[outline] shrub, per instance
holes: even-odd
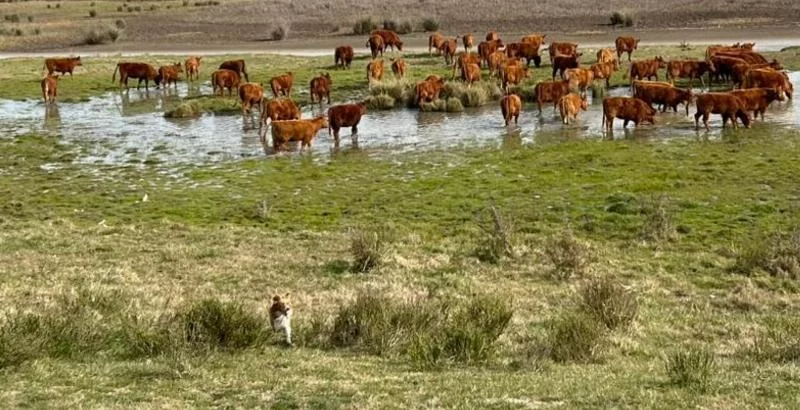
[[[97,14],[96,10],[91,10],[89,11],[89,15],[91,18],[95,18],[97,15]]]
[[[34,16],[27,16],[28,23],[29,22],[33,22],[34,20]]]
[[[57,3],[55,7],[56,9],[60,9],[61,5],[60,3]]]
[[[35,35],[39,35],[41,34],[41,30],[40,28],[36,28],[33,30],[33,34]]]
[[[271,40],[276,41],[284,40],[288,38],[289,31],[290,25],[285,21],[279,21],[277,27],[274,28],[271,33]]]
[[[151,11],[156,11],[158,8],[159,7],[155,5],[151,5],[149,9]]]
[[[189,5],[189,1],[188,0],[184,0],[182,3],[183,8],[184,7],[187,7]]]
[[[123,6],[118,6],[117,8],[117,12],[122,12],[123,10]]]
[[[365,102],[369,110],[388,110],[394,108],[395,104],[395,99],[390,96],[386,94],[380,94],[376,95],[372,95],[366,98]]]
[[[423,20],[421,25],[422,27],[425,32],[433,32],[439,30],[439,24],[436,20],[428,18]]]
[[[413,26],[411,22],[406,21],[400,24],[395,31],[399,34],[409,34],[413,32]]]
[[[602,323],[610,330],[614,330],[618,328],[627,328],[633,321],[636,317],[638,312],[638,302],[636,296],[632,293],[628,291],[619,283],[608,278],[590,280],[582,289],[581,309],[586,313],[592,316]]]
[[[464,107],[478,107],[486,104],[490,101],[497,100],[501,98],[503,94],[502,90],[494,82],[483,81],[474,84],[470,87],[463,83],[457,82],[447,82],[442,92],[442,98],[447,98],[454,97],[459,99]]]
[[[451,97],[447,99],[446,106],[446,111],[449,112],[461,112],[465,109],[462,103],[459,99]]]
[[[389,30],[397,32],[398,25],[396,21],[388,19],[383,21],[382,28],[385,30]]]
[[[707,391],[713,377],[715,360],[713,352],[707,350],[694,348],[686,349],[674,352],[667,356],[664,361],[666,373],[671,383],[680,387],[688,387],[701,392]]]
[[[91,45],[103,44],[111,42],[115,42],[119,38],[120,32],[115,28],[95,28],[86,32],[83,40],[84,44]]]
[[[378,27],[371,19],[367,18],[356,22],[353,27],[353,34],[360,35],[365,35],[370,33]]]
[[[47,4],[47,9],[51,9],[51,5],[49,4]]]
[[[93,0],[90,4],[90,7],[95,7],[95,3]]]
[[[390,80],[375,84],[371,87],[370,92],[373,96],[384,94],[390,96],[394,101],[393,105],[398,105],[403,106],[413,102],[415,94],[414,84],[410,82]]]
[[[447,105],[446,101],[441,99],[437,99],[429,102],[420,102],[419,107],[420,111],[427,112],[442,112],[446,111]]]
[[[353,258],[351,267],[352,271],[360,273],[366,273],[381,265],[384,260],[390,240],[389,233],[383,229],[378,230],[356,229],[351,231],[351,240],[350,251]]]
[[[627,27],[631,27],[634,25],[634,21],[632,17],[630,16],[626,16],[624,22],[624,26]]]
[[[641,228],[641,234],[644,239],[656,242],[671,241],[677,239],[677,233],[673,223],[672,212],[669,203],[669,198],[665,195],[658,195],[660,196],[647,198],[643,200],[640,208],[640,214],[644,216],[643,224]]]
[[[491,263],[496,263],[505,258],[514,256],[514,250],[513,245],[514,239],[514,233],[513,224],[508,221],[503,219],[496,207],[493,206],[489,208],[489,220],[478,220],[478,225],[483,233],[483,237],[479,243],[475,254],[483,261]]]
[[[598,359],[605,342],[606,335],[604,326],[592,317],[581,312],[566,312],[557,319],[551,322],[548,329],[547,349],[550,357],[555,361],[562,362],[587,363]]]
[[[117,19],[115,22],[116,29],[117,28],[121,30],[125,29],[127,25],[126,24],[125,20],[121,19]]]
[[[800,229],[795,228],[788,232],[779,231],[766,235],[762,235],[751,238],[741,245],[736,252],[736,258],[731,270],[744,274],[750,274],[759,269],[773,276],[796,279],[800,278]]]
[[[614,12],[610,17],[610,24],[613,26],[622,25],[624,22],[624,16],[622,13],[618,12]]]
[[[136,6],[132,8],[137,12],[141,12],[142,9],[141,6]]]
[[[8,21],[12,23],[19,23],[20,19],[20,16],[17,14],[13,14],[9,15],[5,15],[4,17],[5,21]]]
[[[559,235],[551,237],[546,244],[544,250],[544,256],[552,267],[551,275],[555,278],[562,280],[567,279],[573,276],[581,276],[585,275],[595,258],[591,248],[586,244],[578,240],[569,230],[565,230]]]
[[[23,36],[24,34],[24,32],[20,29],[14,29],[14,35],[17,36]]]
[[[190,305],[175,316],[181,326],[185,339],[190,345],[215,349],[240,349],[253,346],[267,339],[268,335],[264,319],[246,311],[242,305],[230,302],[223,303],[215,299],[207,299],[198,303]]]

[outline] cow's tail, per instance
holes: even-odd
[[[120,66],[119,62],[116,66],[114,71],[112,75],[112,83],[114,83],[115,82],[116,74],[120,67]]]

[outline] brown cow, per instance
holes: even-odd
[[[379,35],[375,34],[370,36],[365,46],[370,49],[371,53],[372,59],[377,59],[378,55],[383,56],[385,48],[385,44],[383,38]]]
[[[662,112],[665,112],[667,107],[671,107],[677,113],[677,106],[682,103],[686,106],[686,115],[689,115],[689,105],[693,98],[691,89],[685,90],[676,88],[668,83],[653,82],[645,81],[634,81],[633,86],[633,96],[642,100],[652,106],[653,103],[663,106]]]
[[[539,112],[541,115],[542,109],[542,103],[547,102],[552,102],[555,111],[558,100],[563,96],[569,94],[569,81],[564,80],[562,81],[545,81],[537,83],[534,89]]]
[[[545,42],[546,34],[531,34],[522,37],[520,41],[522,43],[532,44],[536,45],[537,49],[546,43]]]
[[[590,87],[594,80],[594,73],[591,69],[579,68],[573,68],[565,70],[563,78],[568,80],[571,88],[576,88],[580,90],[582,96],[586,96],[586,90]]]
[[[590,66],[590,70],[592,71],[595,80],[605,80],[606,88],[610,88],[610,78],[612,77],[613,73],[619,70],[619,66],[618,62],[615,58],[613,61],[608,62],[596,63]]]
[[[598,50],[596,54],[596,58],[598,63],[604,63],[618,61],[617,57],[615,56],[614,51],[610,48],[603,48]]]
[[[354,51],[352,46],[346,45],[344,46],[340,46],[335,49],[335,65],[340,67],[343,69],[350,69],[352,61],[354,57]]]
[[[788,75],[784,72],[775,71],[770,69],[752,69],[747,72],[743,81],[742,86],[743,89],[754,88],[771,88],[775,89],[779,92],[783,92],[788,99],[792,100],[793,89],[793,85],[789,80]]]
[[[613,129],[613,123],[614,119],[622,119],[624,129],[632,121],[637,126],[641,123],[649,123],[653,124],[655,122],[654,118],[656,111],[646,103],[640,99],[628,97],[606,97],[603,101],[603,109],[602,126],[607,132],[611,133]]]
[[[223,95],[226,87],[229,91],[229,95],[232,95],[232,90],[239,87],[241,80],[238,72],[227,69],[220,69],[212,73],[211,80],[214,95],[217,95],[217,89],[219,89],[221,97]]]
[[[734,76],[734,66],[738,64],[748,64],[744,59],[733,57],[715,55],[709,60],[711,65],[713,66],[713,74],[716,79],[722,81],[732,80]]]
[[[731,46],[713,45],[708,47],[706,53],[706,59],[709,59],[714,56],[718,52],[722,52],[751,51],[756,43],[745,43],[743,44],[737,43]]]
[[[57,95],[58,80],[57,76],[47,74],[41,81],[41,88],[44,101],[46,105],[54,103],[56,99]]]
[[[499,77],[501,74],[502,67],[508,62],[508,58],[504,52],[500,51],[496,51],[489,56],[489,71],[490,75],[496,75]]]
[[[750,51],[741,51],[737,52],[720,52],[715,54],[715,57],[726,57],[739,58],[750,64],[765,64],[769,62],[766,57],[758,53]]]
[[[516,57],[519,53],[521,47],[521,43],[507,43],[505,47],[505,53],[507,57]]]
[[[373,80],[381,81],[384,73],[384,59],[377,59],[369,62],[366,69],[367,71],[367,76],[368,84],[370,87]]]
[[[330,104],[330,90],[332,82],[331,78],[328,72],[324,74],[321,74],[317,77],[313,78],[310,82],[310,96],[312,105],[315,101],[315,96],[321,105],[323,97],[327,97],[327,103]]]
[[[321,129],[328,127],[328,122],[324,116],[320,116],[313,119],[307,120],[293,120],[271,121],[271,130],[273,142],[273,148],[276,153],[289,142],[297,141],[301,151],[306,147],[310,150],[312,140]]]
[[[270,86],[274,97],[277,98],[281,96],[285,96],[290,97],[293,85],[294,76],[293,72],[286,72],[285,74],[273,77],[270,80]]]
[[[403,78],[407,70],[407,62],[401,57],[392,59],[391,67],[393,74],[398,78]]]
[[[551,43],[548,49],[551,65],[554,61],[556,56],[573,56],[577,54],[577,50],[578,44],[569,42],[551,42]]]
[[[588,107],[588,101],[586,96],[580,96],[574,93],[570,93],[558,99],[558,105],[563,124],[568,125],[571,119],[576,121],[580,110],[586,111]]]
[[[264,92],[262,84],[248,82],[240,85],[238,89],[240,99],[242,106],[242,112],[243,116],[250,114],[253,106],[261,104],[264,97]]]
[[[462,42],[464,46],[465,52],[465,53],[469,53],[472,48],[474,45],[474,38],[472,34],[468,33],[462,37]]]
[[[508,126],[512,118],[514,119],[514,123],[517,124],[520,113],[522,108],[522,102],[519,96],[515,94],[511,94],[503,97],[500,103],[501,109],[502,114],[505,122],[505,126]]]
[[[730,92],[732,94],[740,99],[745,105],[746,110],[750,110],[753,111],[753,119],[756,120],[760,112],[762,120],[764,120],[764,114],[768,106],[774,101],[784,101],[783,94],[775,89],[771,88],[751,88],[753,89],[735,90]]]
[[[54,71],[55,72],[63,74],[69,73],[71,77],[73,75],[73,71],[76,66],[82,66],[81,59],[79,55],[78,57],[60,58],[49,58],[44,60],[43,72],[46,68],[48,75],[53,75]]]
[[[631,55],[633,51],[637,50],[640,39],[628,36],[621,36],[616,38],[615,43],[616,51],[618,60],[622,60],[621,59],[622,54],[627,53],[629,62],[631,62]]]
[[[432,50],[440,51],[441,44],[445,41],[445,37],[441,34],[439,32],[435,32],[429,36],[428,46],[429,48],[429,55],[432,54]]]
[[[491,31],[486,34],[485,39],[488,42],[500,40],[499,34],[495,31]]]
[[[677,78],[690,78],[689,87],[691,88],[695,78],[699,78],[701,82],[702,86],[706,86],[702,76],[715,70],[711,62],[706,61],[684,60],[674,60],[668,62],[666,68],[666,78],[672,85]]]
[[[398,51],[402,51],[403,43],[395,32],[390,30],[375,30],[370,34],[373,35],[377,34],[381,36],[383,40],[385,47],[391,47],[393,51],[396,46]]]
[[[531,42],[520,42],[518,48],[516,56],[522,58],[526,60],[526,64],[529,68],[532,61],[536,68],[540,67],[541,62],[541,58],[539,54],[539,45],[535,43]]]
[[[503,41],[498,39],[496,40],[488,41],[484,41],[478,44],[478,53],[480,56],[482,65],[484,62],[488,67],[488,60],[490,55],[496,51],[504,46]]]
[[[578,53],[578,54],[569,56],[561,55],[555,56],[552,62],[552,79],[555,80],[556,74],[558,72],[560,77],[564,78],[564,73],[566,70],[579,67],[579,60],[583,53]]]
[[[444,86],[445,80],[440,77],[432,79],[430,75],[426,80],[418,82],[415,89],[415,102],[417,106],[422,102],[430,102],[439,98],[439,96]]]
[[[159,67],[157,76],[155,80],[156,85],[157,89],[162,83],[165,89],[172,83],[177,90],[177,82],[179,78],[179,74],[183,72],[183,68],[180,62],[178,62],[172,65],[164,66]]]
[[[137,87],[138,91],[143,80],[147,91],[149,88],[149,81],[155,81],[158,75],[157,70],[152,65],[144,63],[121,62],[117,64],[113,74],[112,75],[112,84],[115,80],[116,73],[119,71],[120,75],[120,87],[124,84],[127,90],[128,86],[128,78],[138,79]]]
[[[509,84],[518,84],[522,81],[529,76],[528,68],[520,65],[513,64],[511,65],[507,65],[503,67],[501,79],[502,83],[502,87],[507,93]]]
[[[353,145],[357,145],[357,128],[362,116],[366,114],[367,109],[365,103],[361,102],[362,103],[336,105],[328,109],[329,135],[331,131],[337,148],[339,145],[339,133],[341,128],[347,127],[351,127],[351,136]]]
[[[783,66],[776,60],[773,59],[773,61],[769,63],[763,64],[756,64],[738,63],[733,65],[731,74],[732,76],[733,84],[734,88],[741,86],[748,71],[754,69],[765,69],[782,70]]]
[[[281,98],[279,99],[274,99],[264,102],[262,100],[261,109],[261,114],[260,123],[262,129],[266,124],[268,118],[270,121],[291,120],[301,119],[301,111],[298,105],[292,100],[288,98]]]
[[[461,67],[461,79],[468,84],[468,87],[471,87],[472,83],[480,81],[481,77],[481,69],[479,65],[475,64],[467,64]]]
[[[645,79],[650,80],[653,76],[657,82],[658,80],[658,68],[666,68],[666,63],[661,56],[657,56],[653,59],[636,61],[631,63],[630,71],[629,71],[631,82],[638,79]]]
[[[730,93],[706,93],[698,95],[696,101],[697,111],[695,115],[696,128],[699,129],[699,119],[702,115],[706,130],[710,130],[708,121],[711,113],[717,114],[721,114],[723,121],[723,129],[729,118],[734,128],[738,128],[736,118],[741,119],[746,128],[749,128],[751,121],[747,112],[745,103],[738,97]]]
[[[452,79],[455,80],[457,71],[460,71],[463,66],[467,64],[478,64],[480,67],[481,61],[480,55],[473,53],[463,53],[458,55],[455,59],[455,63],[453,66],[453,70]]]
[[[453,64],[454,60],[454,56],[457,50],[457,38],[447,40],[443,39],[438,49],[440,53],[444,55],[446,65]]]
[[[184,65],[185,70],[187,77],[187,81],[191,81],[194,80],[199,79],[199,74],[200,64],[202,56],[199,57],[195,56],[191,56],[185,60]]]
[[[241,59],[237,60],[231,60],[225,61],[219,65],[219,69],[226,69],[234,71],[238,73],[240,77],[243,76],[246,82],[249,82],[248,72],[247,74],[246,70],[246,65],[244,60]]]
[[[436,82],[444,81],[442,77],[435,74],[430,74],[423,80],[426,81],[438,81]]]

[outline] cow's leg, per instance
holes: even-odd
[[[623,128],[626,128],[629,123],[630,120],[628,119],[624,119],[623,126]]]
[[[709,122],[710,113],[708,112],[704,112],[703,115],[703,120],[705,127],[706,131],[710,131]]]
[[[699,119],[701,116],[702,115],[701,112],[698,111],[694,116],[695,120],[696,129],[699,129]]]
[[[331,102],[330,98],[330,94],[329,90],[326,94],[327,99],[327,103],[330,104]]]

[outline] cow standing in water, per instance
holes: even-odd
[[[55,100],[57,96],[57,91],[58,83],[57,76],[48,75],[41,80],[41,86],[44,103],[47,105],[55,103]]]

